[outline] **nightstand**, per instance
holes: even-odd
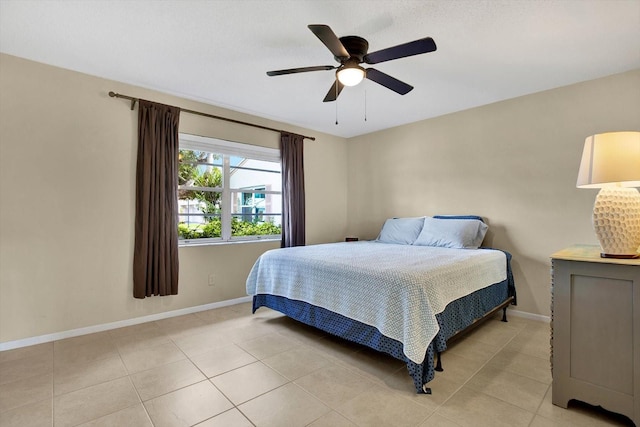
[[[599,246],[576,245],[555,253],[551,256],[552,262],[552,369],[553,376],[552,401],[554,405],[566,408],[570,399],[574,399],[628,416],[638,426],[640,422],[640,259],[628,260],[601,258]]]

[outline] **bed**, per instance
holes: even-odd
[[[487,315],[515,303],[515,289],[510,266],[511,255],[504,251],[480,247],[488,226],[478,216],[438,216],[413,218],[391,218],[386,221],[377,239],[372,241],[346,242],[277,249],[265,252],[255,263],[247,279],[247,293],[253,296],[253,312],[263,306],[279,311],[294,319],[340,337],[388,354],[405,362],[417,393],[432,393],[428,385],[440,367],[440,354],[446,349],[448,340]]]

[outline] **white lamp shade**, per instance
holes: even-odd
[[[365,70],[358,66],[354,67],[346,67],[338,71],[337,74],[338,79],[343,85],[348,86],[354,86],[360,83],[363,79],[365,74]]]
[[[624,187],[640,187],[640,132],[633,131],[631,132],[613,132],[593,135],[586,138],[583,151],[577,182],[577,188],[601,188],[613,184]]]

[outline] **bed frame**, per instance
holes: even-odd
[[[496,307],[488,312],[482,317],[473,321],[473,322],[465,328],[457,332],[445,341],[449,344],[463,337],[471,332],[485,321],[493,316],[497,312],[502,309],[503,313],[501,322],[508,322],[506,313],[508,305],[515,304],[515,295],[509,297]],[[435,371],[441,372],[443,371],[441,357],[442,352],[438,351],[436,354],[436,362]]]

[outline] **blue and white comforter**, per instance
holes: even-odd
[[[246,285],[248,295],[269,294],[306,302],[340,314],[376,328],[383,334],[402,343],[405,355],[415,363],[423,363],[427,347],[440,329],[434,315],[443,311],[448,303],[475,291],[505,280],[507,276],[506,257],[502,251],[481,249],[477,250],[389,244],[371,241],[315,245],[272,250],[265,253],[257,260],[248,277]]]

